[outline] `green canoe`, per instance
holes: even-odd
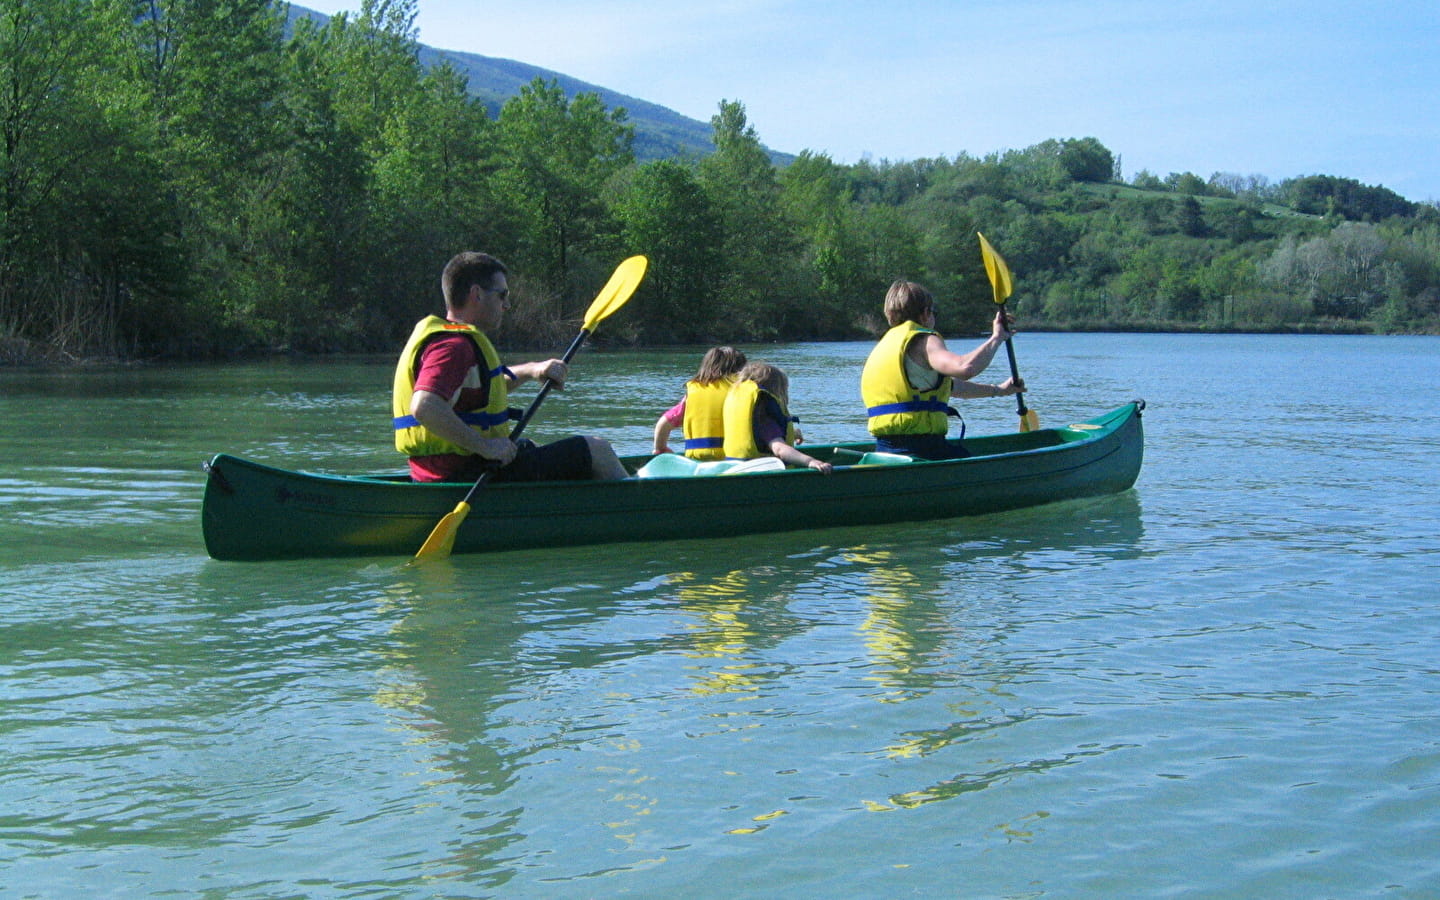
[[[806,452],[837,466],[831,475],[800,469],[714,476],[650,477],[608,482],[556,482],[485,485],[456,537],[454,553],[682,538],[709,538],[797,529],[929,520],[987,513],[1127,490],[1136,480],[1143,456],[1142,401],[1134,401],[1089,421],[1063,427],[966,439],[973,456],[946,462],[912,462],[868,453],[873,444],[806,445]],[[443,515],[452,511],[469,484],[415,484],[403,475],[342,476],[289,471],[222,454],[209,461],[202,515],[205,544],[212,558],[230,560],[414,554]],[[637,456],[624,461],[634,472],[651,458]]]

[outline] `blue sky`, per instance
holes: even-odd
[[[708,121],[721,100],[739,100],[764,144],[784,152],[822,152],[839,162],[985,154],[1029,146],[1049,138],[1096,137],[1120,158],[1126,179],[1144,168],[1159,176],[1188,170],[1206,178],[1218,171],[1280,179],[1311,174],[1337,175],[1387,187],[1414,201],[1440,201],[1440,4],[1433,0],[1087,0],[890,0],[709,0],[704,4],[638,0],[418,0],[417,24],[423,44],[535,64]],[[315,0],[297,3],[325,13],[359,10],[360,0]]]

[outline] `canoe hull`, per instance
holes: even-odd
[[[487,485],[473,502],[474,508],[456,535],[455,554],[631,541],[707,538],[801,529],[939,519],[989,513],[1126,490],[1135,483],[1143,458],[1141,400],[1076,426],[966,440],[976,455],[964,460],[885,466],[839,467],[828,477],[805,469],[731,476]],[[360,477],[313,474],[273,468],[222,454],[210,460],[201,519],[207,550],[215,559],[240,560],[414,554],[440,519],[464,497],[469,484],[417,484],[391,476]],[[870,449],[868,444],[806,449],[816,455]]]

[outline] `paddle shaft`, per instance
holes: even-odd
[[[536,396],[529,405],[509,435],[511,441],[516,443],[530,420],[555,384],[553,380],[545,378]],[[590,333],[589,329],[582,329],[562,356],[561,361],[568,364]],[[482,473],[467,493],[462,502],[468,504],[480,488],[487,482],[497,469],[491,468]]]
[[[1005,344],[1012,380],[1015,384],[1019,382],[1018,368],[1011,338],[1007,338]],[[1017,402],[1017,412],[1020,417],[1025,417],[1028,411],[1023,398],[1023,392],[1019,392],[1015,395]],[[1006,313],[1005,304],[1000,303],[1002,318]]]

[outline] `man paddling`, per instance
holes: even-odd
[[[508,268],[489,254],[467,251],[453,256],[443,271],[441,283],[446,309],[446,317],[428,316],[415,325],[397,364],[391,397],[396,449],[407,456],[414,481],[473,481],[490,469],[492,481],[619,479],[628,475],[609,442],[592,436],[573,436],[545,445],[510,441],[509,391],[523,382],[549,380],[562,389],[569,372],[564,360],[551,359],[504,366],[487,334],[500,326],[509,307]]]

